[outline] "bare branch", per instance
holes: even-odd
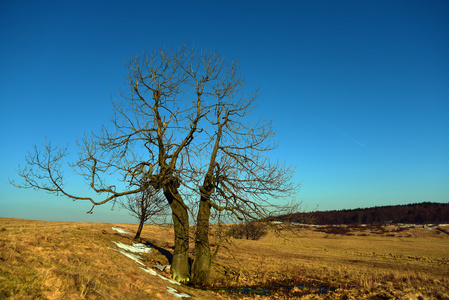
[[[197,51],[194,47],[185,46],[169,51],[162,49],[138,55],[127,64],[126,86],[113,101],[114,114],[108,126],[103,126],[99,132],[86,135],[77,142],[78,159],[68,166],[84,179],[89,189],[98,195],[99,200],[69,192],[66,186],[63,164],[68,154],[68,148],[52,147],[49,142],[28,155],[26,167],[18,170],[23,183],[14,185],[23,188],[32,188],[67,197],[74,200],[86,200],[92,203],[92,211],[96,205],[119,200],[133,213],[147,206],[142,203],[159,205],[161,198],[170,206],[175,230],[175,253],[173,277],[180,281],[188,281],[189,213],[197,223],[197,241],[198,252],[208,256],[208,238],[209,218],[214,214],[240,220],[245,220],[266,218],[276,212],[295,207],[285,201],[294,197],[300,186],[293,181],[294,168],[271,159],[270,152],[278,146],[273,140],[275,135],[271,121],[253,116],[259,91],[247,93],[244,78],[239,72],[239,62],[226,63],[218,53]],[[194,272],[200,272],[202,266],[193,264]],[[142,214],[140,218],[146,221],[148,215]],[[149,211],[156,212],[158,208],[150,207]]]

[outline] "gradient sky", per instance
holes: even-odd
[[[125,65],[137,52],[192,43],[205,50],[216,50],[227,59],[238,59],[249,89],[260,88],[258,113],[273,119],[279,147],[272,156],[296,165],[296,180],[303,185],[298,197],[308,209],[330,210],[421,202],[449,202],[449,1],[315,1],[124,1],[0,1],[0,126],[1,130],[0,163],[0,216],[49,220],[124,222],[133,222],[125,210],[112,210],[110,205],[96,208],[92,216],[84,213],[91,208],[88,202],[76,202],[39,191],[17,189],[9,184],[8,178],[17,179],[16,171],[19,164],[24,165],[27,152],[47,138],[54,144],[71,146],[75,153],[76,138],[107,123],[112,111],[110,97],[124,87]],[[78,181],[69,177],[68,188],[83,190]]]

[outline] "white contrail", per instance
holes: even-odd
[[[356,143],[360,145],[360,146],[367,147],[366,145],[360,142],[344,133],[339,130],[336,129],[335,126],[331,126],[331,125],[325,122],[323,122],[329,129],[334,131],[339,134]]]
[[[341,132],[337,131],[338,132],[345,137],[358,144],[364,147],[366,147],[366,145],[362,143],[347,135]]]

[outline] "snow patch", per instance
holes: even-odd
[[[169,270],[170,269],[170,265],[162,265],[156,264],[152,266],[160,270],[161,271]]]
[[[119,252],[143,266],[145,266],[142,262],[142,257],[141,257],[138,255],[133,254],[121,249],[117,249],[109,248],[115,251]]]
[[[142,262],[143,258],[139,255],[134,254],[132,253],[151,253],[152,249],[143,244],[133,244],[133,246],[131,246],[118,242],[112,241],[121,249],[115,249],[111,248],[111,249],[121,253],[131,259],[135,261],[141,265],[145,266]]]
[[[167,281],[168,281],[173,284],[180,285],[180,283],[171,279],[165,277],[159,274],[155,271],[149,268],[145,268],[139,267],[143,270],[151,274],[152,275],[159,277]]]
[[[173,294],[175,297],[180,299],[186,297],[190,297],[189,295],[184,293],[180,293],[176,290],[173,288],[166,286],[167,289],[169,293]]]
[[[151,253],[152,251],[152,249],[144,244],[138,243],[139,244],[134,244],[133,242],[133,246],[127,245],[120,242],[115,242],[113,241],[118,247],[125,250],[129,252],[138,253]]]
[[[112,229],[119,232],[119,233],[126,234],[130,234],[129,232],[122,228],[116,227],[112,227]]]
[[[140,255],[132,253],[150,253],[152,249],[143,244],[134,244],[131,246],[118,242],[113,241],[120,249],[109,248],[115,251],[119,252],[135,261],[143,267],[139,267],[139,268],[152,275],[156,276],[173,284],[180,285],[182,284],[178,282],[163,276],[159,274],[155,271],[151,269],[146,267],[142,260],[144,259]],[[183,293],[179,293],[175,288],[167,287],[167,291],[176,297],[180,299],[186,297],[191,297],[187,294]],[[165,270],[171,266],[167,266],[155,265],[158,269]]]

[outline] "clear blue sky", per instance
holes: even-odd
[[[315,1],[91,1],[0,1],[0,120],[1,136],[0,159],[0,216],[51,220],[124,222],[133,220],[126,211],[110,210],[110,206],[96,208],[93,215],[86,215],[89,204],[30,190],[20,190],[8,184],[8,178],[17,178],[16,170],[34,144],[42,144],[47,136],[54,144],[75,146],[76,138],[107,123],[112,111],[109,97],[122,89],[126,72],[125,63],[139,51],[190,43],[207,50],[217,50],[228,59],[238,59],[250,89],[260,87],[259,113],[274,120],[279,148],[273,155],[297,166],[296,179],[303,185],[298,197],[310,209],[329,210],[431,201],[449,202],[449,1]],[[73,189],[83,189],[75,179],[70,179]]]

